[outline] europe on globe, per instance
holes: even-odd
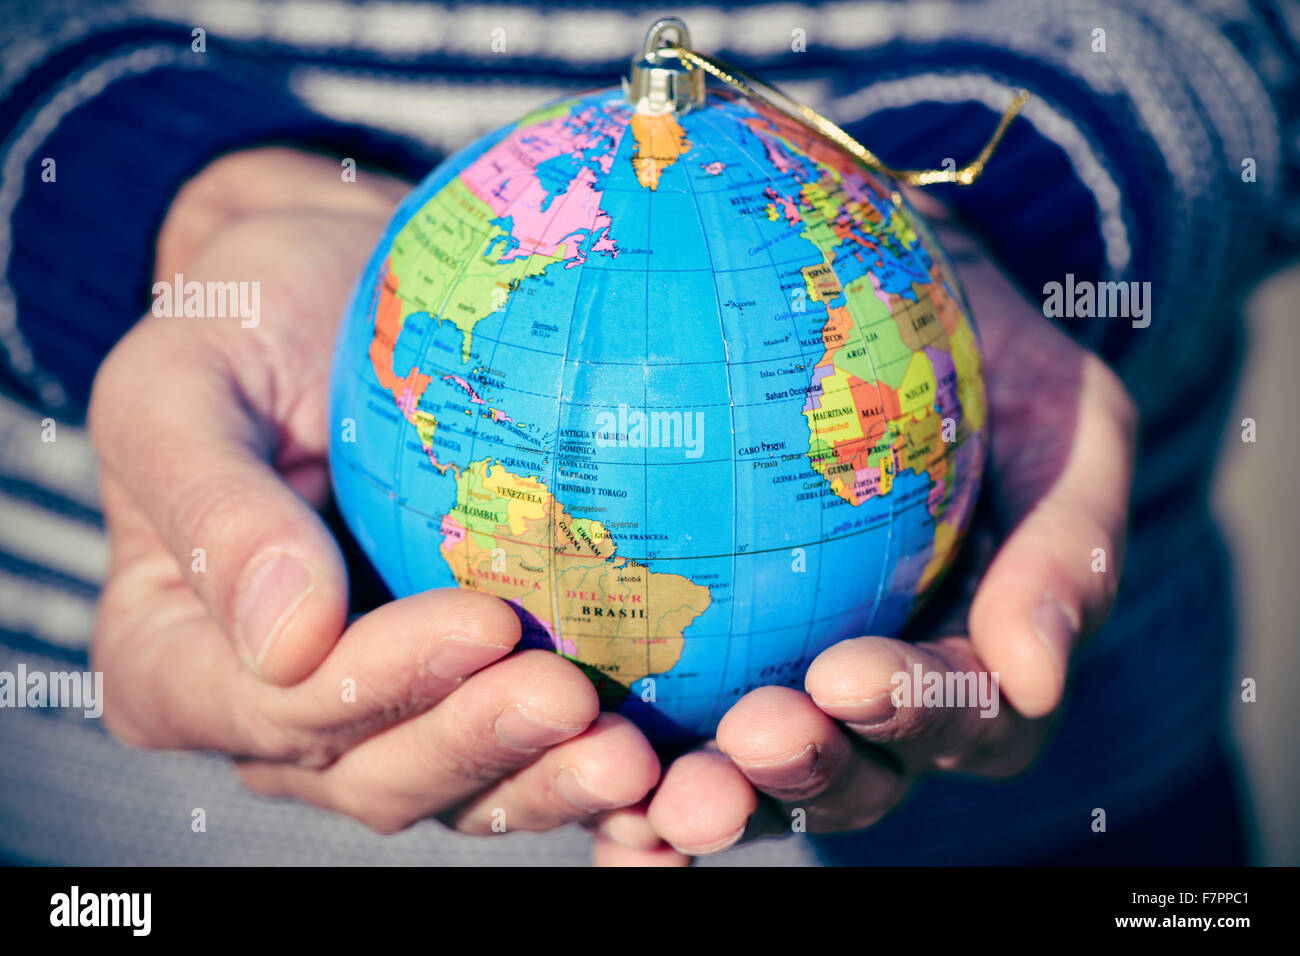
[[[753,687],[769,684],[799,685],[813,656],[848,636],[897,633],[951,563],[976,498],[987,446],[985,397],[978,340],[961,296],[929,231],[890,181],[863,167],[840,147],[769,105],[729,89],[668,89],[651,76],[648,91],[610,89],[555,102],[476,142],[435,169],[402,203],[361,278],[341,326],[331,389],[333,483],[342,515],[383,579],[398,597],[449,585],[484,590],[511,602],[523,622],[524,644],[551,649],[575,661],[595,680],[605,706],[630,716],[656,741],[709,735],[726,709]]]

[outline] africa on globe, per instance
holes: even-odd
[[[523,623],[525,645],[554,649],[579,664],[597,684],[604,705],[630,716],[657,741],[707,736],[734,701],[758,685],[801,685],[805,669],[818,652],[849,636],[896,634],[951,564],[974,504],[987,447],[985,398],[978,342],[968,312],[933,238],[890,181],[866,168],[837,145],[769,104],[727,88],[704,90],[703,75],[650,42],[629,85],[557,101],[471,145],[440,166],[403,201],[359,282],[340,329],[331,390],[333,428],[332,473],[339,510],[387,585],[398,597],[450,585],[485,590],[513,604]]]

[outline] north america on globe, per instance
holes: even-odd
[[[832,144],[758,102],[719,90],[697,111],[646,116],[613,89],[556,102],[474,144],[439,167],[403,202],[358,285],[341,330],[331,389],[333,481],[341,513],[385,582],[399,596],[452,585],[483,590],[512,603],[523,621],[524,643],[569,656],[597,683],[604,705],[632,717],[656,740],[706,736],[739,697],[765,683],[799,686],[811,658],[845,637],[896,634],[950,565],[974,505],[987,448],[985,395],[976,333],[935,242],[890,182],[864,169]]]

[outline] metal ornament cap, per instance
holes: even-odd
[[[676,17],[666,17],[655,22],[647,33],[642,52],[632,59],[630,71],[623,84],[628,99],[639,114],[658,115],[673,112],[684,114],[705,101],[705,74],[682,61],[674,47],[691,48],[690,35],[683,21]]]

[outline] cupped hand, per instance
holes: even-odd
[[[92,643],[94,667],[105,674],[105,723],[120,739],[143,747],[213,751],[236,756],[244,783],[265,794],[296,797],[354,817],[385,833],[432,815],[467,833],[548,828],[640,801],[658,779],[659,761],[639,731],[621,717],[600,714],[594,687],[577,668],[557,655],[538,651],[512,653],[521,631],[515,613],[494,598],[466,590],[434,591],[390,603],[348,624],[348,577],[338,546],[315,510],[328,497],[327,383],[337,325],[353,283],[408,185],[374,174],[344,183],[337,162],[287,150],[260,148],[220,159],[189,183],[176,198],[159,237],[156,272],[161,281],[257,283],[257,316],[144,317],[105,360],[94,385],[88,420],[101,463],[102,501],[113,553]]]
[[[939,592],[899,639],[868,635],[834,645],[812,661],[803,690],[765,686],[745,696],[723,717],[714,741],[672,763],[651,802],[606,816],[596,828],[595,860],[606,864],[676,864],[725,849],[744,839],[801,829],[818,834],[867,828],[897,805],[920,775],[944,771],[1004,778],[1024,770],[1039,751],[1064,692],[1072,649],[1104,622],[1114,600],[1122,562],[1134,458],[1136,411],[1120,381],[1096,356],[1079,347],[1022,296],[972,237],[950,225],[938,229],[967,294],[983,342],[992,444],[985,491],[961,558]],[[913,675],[918,664],[924,673],[996,675],[1004,705],[997,708],[916,705],[916,701],[896,694],[895,673]]]

